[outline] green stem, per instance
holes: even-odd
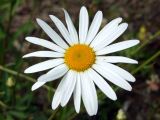
[[[150,43],[150,41],[154,39],[158,36],[160,35],[160,31],[157,32],[153,35],[147,40],[144,40],[146,41],[131,54],[132,55],[134,55],[143,48],[149,43]]]
[[[9,20],[7,25],[6,32],[5,30],[6,34],[4,40],[2,42],[3,45],[1,46],[3,47],[2,52],[0,59],[0,64],[4,64],[5,62],[5,51],[7,47],[8,49],[8,39],[10,35],[9,36],[10,32],[10,28],[12,21],[12,16],[13,18],[12,14],[13,6],[12,2],[10,3],[9,16]],[[2,74],[0,71],[0,76]]]
[[[137,73],[140,69],[141,71],[141,67],[142,68],[146,65],[152,61],[160,55],[160,51],[159,51],[151,57],[142,64],[136,69],[131,72],[133,74]]]
[[[15,71],[2,66],[1,64],[0,66],[0,70],[4,71],[13,75],[23,78],[27,80],[35,83],[36,81],[37,80],[33,78],[25,75],[21,73],[19,73]],[[46,85],[43,86],[43,87],[48,90],[53,91],[51,92],[55,92],[55,89],[52,88]]]
[[[0,106],[4,108],[5,109],[9,107],[4,103],[1,101],[0,102]]]
[[[5,48],[7,48],[8,47],[8,39],[10,35],[9,35],[10,34],[10,27],[12,22],[12,18],[13,16],[12,15],[13,6],[12,3],[10,4],[10,10],[9,10],[9,20],[7,25],[7,28],[6,28],[6,35],[3,43],[3,47],[5,51]],[[4,61],[4,57],[2,62],[2,65]],[[5,54],[3,53],[3,55],[2,55],[3,57],[5,56],[3,56]],[[3,51],[4,52],[4,51]]]
[[[75,112],[66,120],[71,120],[75,119],[75,118],[77,115],[77,113]],[[85,110],[79,112],[81,112],[81,113]]]
[[[53,112],[49,118],[47,119],[49,120],[53,120],[53,119],[58,111],[58,109],[57,109],[54,111]]]
[[[5,92],[3,90],[1,93],[0,91],[0,96],[5,94]]]

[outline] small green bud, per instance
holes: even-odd
[[[123,109],[119,109],[116,117],[116,120],[126,120],[126,118],[127,118],[125,113]]]
[[[13,77],[9,77],[6,82],[6,85],[9,87],[13,87],[15,85],[15,81],[14,81]]]

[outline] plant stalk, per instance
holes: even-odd
[[[19,73],[15,71],[5,67],[4,68],[1,64],[0,66],[0,70],[4,71],[11,74],[25,79],[34,83],[36,82],[36,79],[33,78],[28,76],[21,73]],[[46,85],[41,86],[44,87],[44,88],[53,92],[55,92],[55,89],[52,88]]]

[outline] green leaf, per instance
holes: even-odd
[[[17,30],[13,35],[11,39],[12,40],[8,40],[10,41],[9,44],[9,48],[13,49],[11,48],[13,48],[13,43],[15,39],[16,41],[19,37],[29,33],[33,30],[34,25],[31,21],[27,21],[27,22],[20,26]]]
[[[9,114],[17,118],[25,119],[27,116],[28,115],[24,113],[19,111],[9,111]]]
[[[34,26],[34,25],[31,21],[27,21],[27,22],[20,26],[16,32],[16,34],[15,32],[13,37],[15,38],[13,39],[17,39],[20,35],[24,34],[23,35],[28,33],[32,31]]]
[[[6,120],[14,120],[14,118],[10,115],[8,113]],[[3,120],[3,119],[2,118],[2,120]]]

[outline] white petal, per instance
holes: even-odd
[[[97,64],[99,64],[103,65],[112,71],[116,73],[124,79],[131,82],[135,82],[135,78],[127,71],[115,65],[108,63],[100,61],[97,61]]]
[[[24,55],[23,58],[32,57],[54,57],[55,58],[60,57],[64,57],[64,55],[65,54],[51,51],[37,51],[35,52],[34,52]]]
[[[104,40],[100,43],[95,46],[94,45],[94,50],[97,51],[104,48],[104,47],[108,45],[118,38],[122,33],[123,35],[123,32],[127,29],[128,25],[127,23],[123,23],[119,25],[115,31]]]
[[[108,83],[96,72],[92,69],[90,69],[88,70],[88,74],[90,78],[91,79],[92,79],[102,92],[111,99],[113,100],[117,100],[117,97],[115,93]]]
[[[81,78],[82,92],[82,99],[85,107],[87,111],[90,116],[95,115],[97,113],[98,105],[96,90],[93,82],[90,78],[89,80],[87,75],[85,75],[85,72],[81,74]]]
[[[76,112],[79,113],[80,109],[81,101],[81,85],[80,76],[77,72],[77,76],[76,85],[74,91],[74,104]]]
[[[69,48],[68,47],[68,46],[64,41],[51,27],[45,22],[40,19],[36,19],[38,24],[40,25],[40,26],[45,32],[56,44],[65,49]]]
[[[106,47],[96,52],[96,55],[100,55],[107,54],[119,51],[129,48],[138,44],[139,42],[139,40],[128,40],[126,41],[125,41],[113,44]]]
[[[69,31],[71,38],[72,42],[75,44],[79,43],[78,42],[78,35],[73,23],[68,13],[65,9],[63,9],[65,14],[65,18],[67,25],[67,27]]]
[[[42,82],[38,81],[35,83],[34,84],[31,89],[33,91],[44,85],[46,82]]]
[[[91,47],[93,47],[100,43],[113,33],[115,30],[116,32],[117,27],[118,29],[118,25],[122,20],[122,18],[117,18],[113,20],[106,25],[105,26],[97,35],[94,39],[91,44]]]
[[[90,83],[91,91],[93,99],[92,97],[94,105],[94,115],[96,115],[98,110],[98,103],[97,94],[96,90],[95,85],[92,79],[89,78],[88,73],[88,69],[85,74],[84,74],[89,81]]]
[[[83,6],[80,11],[79,20],[79,37],[80,43],[85,43],[88,31],[89,19],[88,13],[87,9]]]
[[[115,71],[112,71],[105,66],[100,65],[96,64],[94,64],[93,67],[96,71],[108,80],[114,84],[126,90],[131,91],[132,88],[130,84],[125,80],[115,73],[113,72]]]
[[[55,80],[61,77],[68,71],[68,67],[64,64],[62,64],[54,68],[45,74],[38,78],[38,81],[45,82],[47,82]]]
[[[52,104],[52,109],[55,110],[59,105],[61,101],[61,99],[63,96],[62,97],[63,91],[65,89],[63,89],[65,85],[64,83],[68,74],[66,74],[62,79],[59,84],[57,89],[56,89],[55,93],[53,97]]]
[[[55,51],[62,53],[66,52],[65,51],[64,49],[60,47],[53,43],[46,40],[35,37],[26,37],[25,39],[29,42],[33,43],[34,44],[42,46],[52,50]]]
[[[66,79],[64,84],[65,84],[64,88],[63,95],[61,102],[61,105],[62,107],[66,105],[68,102],[72,94],[75,87],[77,73],[74,71],[70,70],[68,73],[68,75]]]
[[[134,64],[138,64],[138,61],[134,60],[133,59],[121,56],[99,56],[95,59],[100,60],[102,60],[106,62],[113,63],[127,63]]]
[[[25,70],[24,73],[33,73],[46,70],[54,67],[65,62],[64,61],[62,58],[57,58],[59,59],[46,60],[48,61],[41,62],[30,67]]]
[[[101,11],[98,11],[94,17],[94,18],[89,29],[86,41],[85,43],[88,44],[86,45],[91,44],[89,43],[93,40],[97,33],[100,27],[102,21],[103,15]]]
[[[50,17],[55,24],[58,29],[67,42],[71,45],[73,44],[72,39],[71,40],[70,35],[68,31],[62,22],[56,17],[52,15],[50,15]]]

